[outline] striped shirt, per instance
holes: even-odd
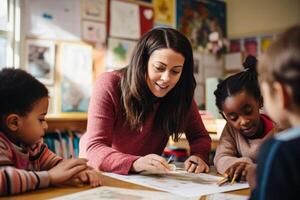
[[[59,163],[62,159],[49,150],[42,140],[36,144],[31,146],[25,146],[25,145],[21,147],[14,144],[0,131],[0,196],[14,194],[42,188],[48,187],[50,182],[49,175],[47,171]]]

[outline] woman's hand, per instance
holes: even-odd
[[[154,154],[150,154],[136,160],[133,164],[132,169],[135,172],[149,172],[153,173],[162,172],[168,172],[170,171],[170,167],[166,160],[162,157],[158,155]]]
[[[234,164],[227,169],[225,173],[230,179],[231,180],[235,181],[237,178],[240,181],[246,181],[246,178],[248,170],[247,170],[250,164],[246,162],[239,162]]]
[[[193,155],[192,155],[184,162],[185,170],[191,173],[199,173],[204,172],[208,173],[209,171],[209,167],[200,157]]]
[[[61,184],[67,181],[77,174],[87,169],[87,160],[82,158],[77,159],[71,158],[73,159],[65,160],[64,160],[54,167],[48,171],[50,179],[50,184],[52,185],[56,185]]]

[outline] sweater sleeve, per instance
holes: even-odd
[[[132,166],[133,162],[140,157],[122,153],[112,148],[113,136],[112,132],[117,116],[117,112],[120,112],[120,96],[118,95],[119,85],[119,76],[109,73],[104,73],[99,77],[94,86],[93,93],[90,101],[88,115],[87,131],[83,137],[85,137],[84,141],[80,141],[80,148],[84,148],[82,150],[89,161],[89,165],[99,170],[123,174],[128,174]]]
[[[228,123],[227,123],[223,131],[217,147],[216,152],[214,159],[214,164],[217,170],[220,174],[224,174],[229,167],[238,162],[245,162],[252,163],[252,159],[245,157],[239,157],[238,153],[236,140],[233,135],[234,134]]]
[[[191,155],[195,155],[200,157],[202,159],[208,164],[209,164],[209,156],[211,149],[211,139],[206,129],[205,128],[199,112],[195,101],[193,100],[191,108],[189,112],[189,113],[187,121],[186,133],[185,133],[190,146],[191,154]]]
[[[46,144],[45,143],[41,143],[41,153],[39,157],[39,161],[40,169],[43,170],[49,170],[55,166],[60,162],[63,160],[60,156],[58,156],[50,150],[48,148]]]
[[[5,140],[0,140],[0,195],[6,195],[15,194],[32,190],[48,187],[50,182],[48,172],[46,171],[39,171],[39,172],[23,170],[24,169],[18,169],[14,167],[13,156],[10,146]]]

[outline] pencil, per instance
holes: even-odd
[[[194,161],[190,160],[188,161],[192,164],[198,165],[198,163]]]
[[[171,155],[168,160],[167,163],[169,164],[173,162],[174,160],[174,155]]]
[[[219,181],[218,180],[218,184],[217,182],[218,186],[222,186],[223,185],[227,182],[229,181],[228,177],[225,177]]]
[[[234,183],[236,178],[238,177],[234,175],[231,181],[231,185],[232,184]]]

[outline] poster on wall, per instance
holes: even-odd
[[[107,13],[106,14],[107,6],[107,0],[81,0],[82,16],[83,19],[99,21],[104,22],[106,21],[106,17]]]
[[[27,71],[43,83],[47,85],[51,85],[54,84],[55,68],[55,43],[54,41],[46,40],[37,40],[30,39],[26,40],[26,48],[25,53],[26,51],[25,59],[26,57],[25,67]]]
[[[209,35],[214,32],[217,32],[220,39],[226,37],[226,3],[222,1],[209,1],[187,0],[176,0],[176,5],[177,15],[176,19],[177,29],[183,33],[189,38],[194,49],[202,48],[206,49],[209,41]]]
[[[80,23],[81,25],[80,11],[80,0],[61,0],[57,1],[35,0],[27,0],[23,2],[25,3],[24,12],[24,16],[23,14],[25,20],[24,24],[24,28],[27,36],[30,36],[42,38],[62,40],[80,40],[81,34]]]
[[[252,37],[254,38],[245,38],[244,41],[244,46],[245,56],[251,55],[256,57],[258,54],[258,42],[256,37]]]
[[[140,23],[141,35],[145,34],[147,32],[153,28],[154,24],[154,11],[152,7],[140,5],[139,7],[140,13]]]
[[[61,112],[68,113],[78,113],[87,112],[89,100],[91,95],[93,74],[92,69],[92,47],[88,45],[73,43],[62,43],[60,46],[60,59],[59,63],[60,79],[61,82],[60,87],[60,104]]]
[[[261,39],[261,53],[265,52],[271,44],[272,43],[274,39],[273,40],[273,36],[262,36]]]
[[[6,67],[7,63],[7,39],[5,38],[0,37],[0,70],[5,67]]]
[[[110,36],[115,37],[130,39],[139,39],[141,34],[141,28],[139,5],[132,3],[124,2],[117,0],[111,0],[110,9],[110,31],[109,29]]]
[[[109,38],[108,43],[108,50],[106,62],[106,66],[107,70],[113,70],[122,68],[128,65],[134,49],[136,42],[134,41],[121,39],[113,38]]]
[[[106,40],[106,27],[105,23],[96,22],[90,21],[84,21],[82,22],[83,34],[83,39],[90,42],[95,42],[101,44],[105,44]]]
[[[175,0],[153,0],[153,6],[155,13],[155,23],[163,25],[168,25],[166,26],[174,27],[175,21]]]
[[[9,18],[8,14],[9,14],[8,10],[9,10],[8,4],[8,0],[0,0],[0,30],[8,31],[6,30],[8,30]]]

